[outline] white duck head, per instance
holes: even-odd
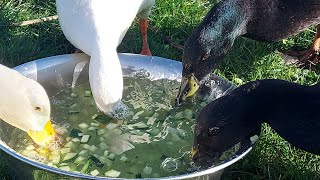
[[[48,96],[46,92],[42,86],[37,82],[22,75],[16,71],[6,67],[0,64],[0,82],[1,86],[0,91],[0,119],[1,119],[9,124],[22,130],[28,133],[28,134],[37,144],[41,145],[45,145],[53,140],[55,133],[52,127],[50,119],[50,104]]]

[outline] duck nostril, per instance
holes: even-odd
[[[192,160],[196,162],[198,159],[198,157],[197,156],[193,156],[192,159]]]
[[[175,104],[177,107],[181,106],[182,102],[181,104],[181,101],[179,96],[178,98],[176,98]]]

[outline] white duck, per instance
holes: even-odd
[[[114,1],[106,0],[56,0],[58,14],[60,24],[65,36],[74,46],[91,56],[89,68],[89,80],[94,98],[98,108],[102,111],[106,113],[110,112],[114,106],[122,99],[123,81],[122,72],[116,49],[121,42],[132,22],[137,14],[141,19],[139,24],[143,39],[142,54],[151,55],[147,42],[147,19],[156,0],[118,0]]]
[[[28,133],[28,134],[37,144],[41,145],[45,145],[54,139],[55,133],[52,127],[50,119],[50,104],[49,99],[46,92],[42,86],[37,82],[22,75],[16,71],[0,64],[0,83],[1,87],[0,90],[0,119],[1,119],[9,124],[18,128]]]

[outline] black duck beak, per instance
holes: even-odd
[[[177,95],[176,101],[176,105],[179,106],[181,105],[183,101],[185,101],[186,98],[192,96],[196,93],[199,88],[200,87],[199,82],[196,77],[192,74],[189,78],[182,77],[181,83],[178,96]]]
[[[198,149],[194,147],[192,149],[192,153],[191,154],[193,159],[198,153]]]
[[[199,149],[195,148],[193,148],[192,151],[192,160],[195,164],[196,166],[200,166],[204,168],[212,166],[214,163],[218,161],[221,154],[221,153],[214,152],[212,153],[208,153],[200,152]]]

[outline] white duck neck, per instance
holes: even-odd
[[[97,38],[97,39],[93,45],[92,48],[91,58],[89,68],[89,80],[94,98],[99,109],[104,112],[111,112],[112,108],[117,102],[121,100],[122,96],[123,86],[123,82],[122,71],[119,59],[116,50],[116,44],[104,41],[101,41],[105,38],[101,39]]]

